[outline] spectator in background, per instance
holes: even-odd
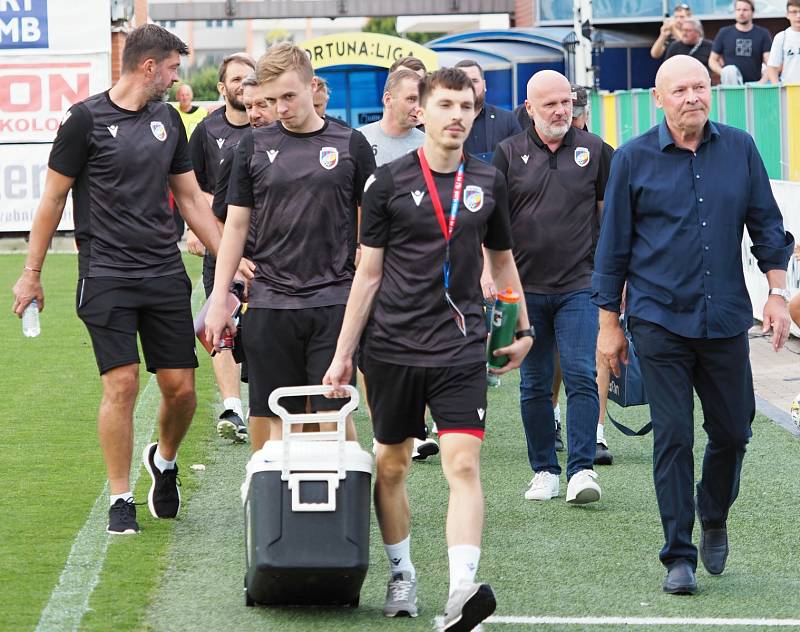
[[[204,108],[193,104],[193,91],[191,87],[188,83],[182,83],[177,89],[176,96],[177,103],[171,104],[177,109],[186,130],[187,140],[190,138],[196,126],[208,115],[208,111]]]
[[[767,75],[770,83],[800,83],[800,0],[788,0],[786,16],[790,24],[789,28],[777,34],[773,42],[767,64]]]
[[[735,25],[721,28],[714,40],[709,61],[709,69],[720,76],[722,85],[739,85],[750,82],[766,82],[766,75],[761,68],[768,60],[771,43],[770,33],[764,28],[753,24],[754,5],[753,0],[735,0]]]
[[[675,6],[672,18],[666,17],[663,21],[659,35],[651,48],[650,54],[653,59],[661,59],[665,52],[672,43],[680,40],[681,34],[681,26],[684,20],[692,16],[691,9],[688,4],[680,3]]]
[[[323,77],[315,76],[316,83],[316,87],[313,93],[313,103],[314,109],[320,118],[326,118],[326,110],[330,97],[330,93],[328,83]]]
[[[472,155],[485,162],[491,162],[493,153],[498,143],[507,138],[522,131],[513,113],[507,110],[485,103],[486,86],[483,70],[479,64],[472,60],[466,59],[458,62],[455,66],[465,72],[472,82],[475,92],[475,117],[470,135],[464,144],[464,149],[467,154]]]
[[[377,166],[390,162],[423,145],[426,135],[417,129],[419,106],[419,75],[408,68],[401,68],[388,75],[384,89],[383,98],[384,112],[380,120],[358,128],[364,135],[372,148]]]
[[[686,55],[693,57],[699,61],[710,71],[709,64],[709,57],[711,52],[712,42],[704,37],[704,33],[702,24],[698,18],[690,17],[683,20],[680,27],[679,39],[670,44],[665,54],[665,59],[678,55]]]

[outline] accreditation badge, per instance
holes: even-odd
[[[467,334],[466,327],[466,319],[461,311],[450,296],[448,291],[445,291],[445,298],[454,320],[459,330],[465,338]]]

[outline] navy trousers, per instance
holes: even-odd
[[[681,337],[653,323],[630,316],[629,326],[639,358],[652,416],[654,439],[654,481],[665,541],[659,557],[667,568],[679,560],[688,560],[696,569],[697,549],[691,541],[695,517],[693,442],[694,438],[694,387],[701,402],[704,420],[703,427],[708,437],[700,480],[696,487],[698,512],[704,524],[712,528],[721,526],[726,522],[729,510],[738,495],[742,462],[751,433],[751,424],[755,414],[755,405],[747,333],[724,339],[698,339]]]

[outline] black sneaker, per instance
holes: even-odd
[[[602,443],[598,442],[596,445],[596,453],[594,461],[594,464],[599,465],[613,465],[613,456],[610,452],[607,446]]]
[[[135,504],[132,499],[124,500],[120,497],[109,509],[109,517],[107,529],[107,533],[115,535],[127,535],[139,533],[139,527],[136,518],[136,511]]]
[[[157,447],[157,443],[151,443],[144,448],[143,455],[144,465],[151,477],[152,482],[148,495],[148,506],[154,518],[174,518],[177,514],[180,507],[180,493],[178,488],[180,484],[177,463],[173,469],[166,470],[162,473],[154,464],[154,457]]]
[[[231,440],[235,443],[242,443],[246,442],[248,435],[248,431],[246,426],[241,417],[233,410],[227,408],[220,416],[217,425],[217,433],[221,438]]]
[[[564,444],[562,439],[561,426],[560,421],[556,422],[555,441],[555,451],[564,451]]]

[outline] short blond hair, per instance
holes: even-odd
[[[286,42],[273,45],[258,61],[256,67],[256,74],[259,85],[273,80],[286,72],[294,70],[302,81],[310,83],[314,75],[311,63],[305,51],[301,48]]]

